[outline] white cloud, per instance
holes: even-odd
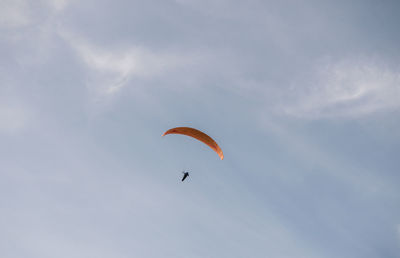
[[[272,135],[291,155],[292,153],[294,159],[297,159],[307,166],[318,168],[318,174],[323,173],[329,177],[335,178],[353,189],[357,189],[357,192],[366,196],[393,196],[397,195],[397,185],[391,181],[379,175],[372,169],[368,169],[361,167],[342,156],[323,147],[311,137],[306,136],[299,133],[289,125],[277,120],[263,118],[261,120],[266,131]],[[280,174],[287,180],[301,180],[305,174],[298,174],[297,171],[290,171],[285,174]],[[315,170],[303,171],[312,174],[317,172]]]
[[[0,28],[16,28],[30,25],[34,19],[34,10],[32,7],[32,1],[24,0],[0,0]],[[71,0],[45,0],[41,1],[37,1],[33,4],[38,5],[45,4],[55,11],[60,11],[64,9],[68,4]]]
[[[28,2],[24,0],[2,0],[0,3],[0,28],[8,27],[12,28],[24,26],[28,25],[30,23],[31,19]]]
[[[354,117],[366,115],[377,112],[392,109],[400,108],[400,72],[385,65],[380,65],[376,62],[369,60],[361,60],[349,59],[333,63],[329,62],[322,65],[315,69],[316,76],[311,81],[309,85],[304,86],[296,83],[292,86],[290,99],[281,109],[287,114],[299,117],[308,118],[341,117]]]
[[[90,43],[86,40],[72,35],[68,33],[62,32],[61,34],[70,44],[77,54],[89,69],[89,88],[101,94],[112,94],[121,90],[131,79],[136,78],[151,80],[153,78],[165,75],[172,71],[174,71],[178,68],[194,62],[198,56],[187,54],[168,53],[164,51],[154,51],[148,48],[139,46],[132,46],[120,48],[109,48],[103,47]]]
[[[0,28],[9,28],[14,29],[34,24],[35,21],[40,20],[52,14],[56,13],[65,9],[73,0],[42,0],[38,1],[20,0],[0,0]],[[33,6],[38,8],[32,8]]]
[[[67,7],[67,5],[72,1],[68,0],[45,0],[47,3],[49,5],[57,11],[60,11]]]
[[[20,105],[6,105],[2,104],[4,105],[0,105],[0,132],[5,133],[14,133],[19,131],[24,128],[29,121],[30,119],[31,112],[26,108]]]

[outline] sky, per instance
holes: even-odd
[[[0,256],[7,258],[45,258],[210,257],[270,257],[345,258],[400,257],[400,32],[400,3],[396,1],[328,1],[306,0],[289,1],[167,0],[163,1],[101,0],[0,0]],[[223,162],[205,145],[188,137],[176,135],[160,136],[168,129],[177,126],[195,127],[207,133],[219,143],[225,155]],[[182,170],[190,171],[190,177],[181,183]]]

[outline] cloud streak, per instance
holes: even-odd
[[[294,82],[290,91],[295,92],[288,101],[281,108],[286,114],[302,118],[335,118],[339,117],[348,118],[363,116],[378,112],[396,109],[400,108],[400,71],[394,68],[391,68],[384,64],[379,64],[370,60],[349,59],[346,59],[335,62],[330,62],[319,65],[314,69],[315,73],[315,77],[309,82],[303,81],[304,86]]]
[[[199,59],[198,55],[183,53],[176,53],[165,51],[157,51],[146,47],[138,46],[132,46],[116,48],[112,48],[102,47],[89,42],[83,38],[66,33],[60,33],[76,52],[78,57],[81,59],[88,69],[90,80],[88,87],[95,90],[98,94],[113,94],[120,91],[129,84],[131,80],[135,79],[152,80],[159,78],[163,78],[167,77],[169,73],[177,72],[177,70],[185,66],[194,64]]]
[[[16,28],[28,25],[31,21],[31,16],[28,1],[22,0],[3,0],[0,4],[0,28]]]
[[[27,109],[22,106],[18,105],[7,105],[1,104],[0,107],[0,132],[7,133],[16,133],[22,130],[29,122],[31,114],[31,112]]]

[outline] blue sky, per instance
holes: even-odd
[[[154,1],[0,0],[0,228],[0,257],[119,257],[391,257],[400,257],[400,164],[398,156],[400,149],[400,37],[398,29],[400,7],[398,1],[258,1],[194,0]],[[223,162],[206,146],[187,137],[173,135],[161,137],[163,131],[176,126],[190,126],[205,131],[221,145],[225,156]],[[189,179],[183,183],[179,180],[183,169],[191,171]]]

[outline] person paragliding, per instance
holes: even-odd
[[[163,136],[171,134],[179,134],[188,136],[196,139],[200,141],[209,146],[212,150],[216,152],[221,160],[225,159],[224,158],[224,155],[221,148],[220,147],[211,137],[204,133],[196,129],[188,127],[175,127],[177,128],[172,128],[166,131],[162,136]],[[183,182],[189,175],[189,173],[185,171],[183,171],[183,177],[181,181]]]
[[[183,182],[189,175],[189,172],[183,171],[182,174],[183,172],[183,177],[181,181]]]

